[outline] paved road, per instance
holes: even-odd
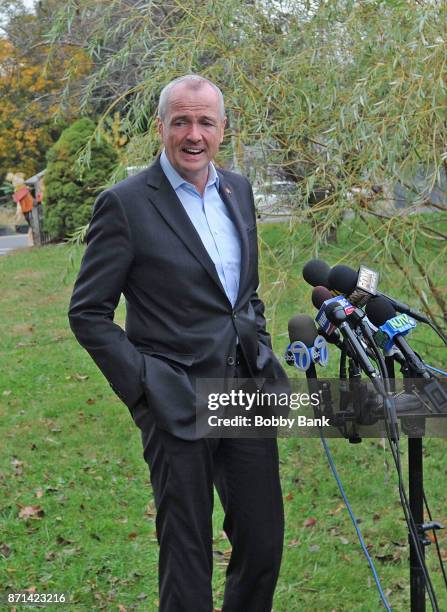
[[[27,248],[28,246],[28,239],[26,234],[12,234],[14,235],[0,236],[0,256],[7,254],[10,251],[14,249]]]

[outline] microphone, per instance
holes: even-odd
[[[324,309],[327,320],[338,328],[345,339],[349,343],[353,350],[360,366],[372,381],[378,393],[385,397],[386,395],[384,386],[378,372],[371,363],[365,350],[354,332],[350,327],[347,321],[348,316],[342,303],[335,301],[340,298],[336,298],[331,301],[325,303],[320,310]],[[343,300],[348,301],[344,298],[341,298]]]
[[[334,297],[330,291],[326,287],[322,286],[315,286],[313,290],[311,295],[311,299],[312,303],[317,310],[319,310],[324,301],[330,300]]]
[[[328,351],[326,342],[324,338],[318,334],[314,321],[310,316],[300,314],[289,320],[288,325],[289,338],[290,343],[286,351],[286,362],[307,374],[308,370],[313,371],[311,375],[315,376],[315,364],[317,363],[324,368],[328,362]]]
[[[379,274],[375,271],[361,265],[359,269],[358,273],[348,266],[340,264],[333,267],[328,276],[328,282],[331,289],[349,297],[350,301],[357,306],[361,307],[365,305],[369,299],[377,294],[377,287],[379,278]]]
[[[315,308],[319,311],[321,307],[324,302],[333,298],[332,294],[326,287],[322,286],[316,286],[312,292],[311,300]],[[332,329],[329,333],[325,331],[319,326],[318,332],[326,341],[337,346],[341,351],[343,348],[343,342],[337,329],[332,325]]]
[[[303,268],[302,273],[304,280],[309,284],[314,287],[318,286],[322,286],[328,288],[328,280],[329,274],[331,270],[330,266],[322,260],[316,259],[312,259],[305,264]]]
[[[361,266],[358,273],[350,267],[341,264],[333,267],[328,276],[328,288],[348,296],[350,300],[360,306],[364,305],[373,297],[378,296],[387,299],[398,312],[407,314],[416,320],[430,325],[428,318],[418,311],[413,309],[408,305],[393,298],[377,290],[379,274],[365,266]]]
[[[375,338],[378,344],[387,351],[394,345],[398,347],[403,355],[408,366],[416,376],[421,376],[427,379],[432,379],[431,375],[422,361],[414,351],[410,347],[404,337],[413,329],[416,327],[415,321],[409,317],[405,312],[397,316],[396,310],[391,302],[384,297],[378,296],[368,302],[366,308],[368,316],[371,320],[379,329],[375,334]]]
[[[354,308],[344,296],[337,296],[333,297],[329,290],[323,287],[316,287],[312,293],[312,303],[319,310],[315,320],[322,332],[330,336],[336,331],[336,326],[330,321],[326,315],[326,309],[329,304],[335,303],[340,305],[344,310],[348,317],[354,310]]]

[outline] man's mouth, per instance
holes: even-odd
[[[186,154],[195,156],[199,155],[204,152],[204,149],[203,148],[193,147],[184,147],[183,149],[182,147],[182,152],[186,153]]]

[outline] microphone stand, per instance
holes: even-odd
[[[442,528],[441,524],[434,522],[424,523],[423,460],[423,453],[422,436],[425,432],[425,426],[424,417],[408,416],[402,424],[402,428],[408,436],[408,484],[410,510],[416,527],[419,544],[419,553],[423,561],[425,557],[425,547],[431,543],[430,539],[425,536],[426,531]],[[408,534],[410,557],[410,596],[411,612],[426,612],[426,589],[423,569],[419,560],[416,546],[410,533]],[[419,377],[408,365],[402,365],[401,370],[404,380],[404,388],[406,393],[411,393],[411,379]],[[393,387],[395,382],[394,377],[394,365],[392,358],[387,357],[385,360],[390,381]]]

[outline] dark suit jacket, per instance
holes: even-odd
[[[117,184],[100,195],[96,201],[87,239],[88,244],[74,289],[69,310],[70,325],[79,342],[90,354],[117,394],[132,412],[146,398],[145,408],[150,411],[158,426],[183,439],[195,439],[195,380],[203,377],[220,379],[233,377],[237,337],[252,375],[287,384],[286,375],[272,352],[270,338],[265,328],[264,307],[256,292],[258,284],[258,261],[255,211],[251,187],[245,177],[219,169],[220,193],[228,208],[241,238],[241,272],[238,298],[234,308],[227,298],[213,263],[157,160],[150,168]],[[112,321],[122,292],[126,299],[126,331]]]

